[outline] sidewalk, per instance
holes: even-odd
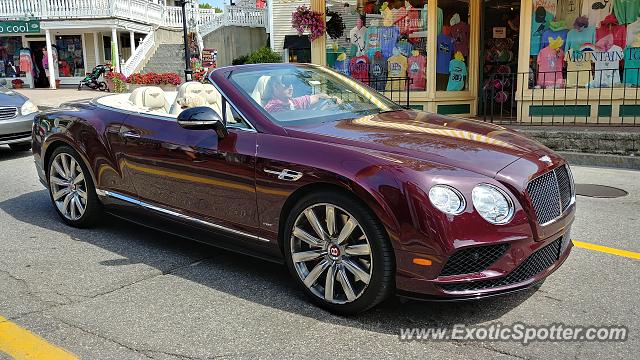
[[[84,99],[90,99],[99,96],[104,95],[109,93],[85,89],[79,91],[75,88],[62,88],[57,90],[47,89],[15,89],[13,90],[29,98],[33,103],[42,108],[54,108],[65,102]]]

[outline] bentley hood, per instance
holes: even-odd
[[[440,116],[435,114],[406,110],[402,110],[352,119],[286,128],[291,136],[358,147],[391,153],[437,163],[455,166],[488,176],[493,177],[502,169],[522,157],[535,161],[541,156],[553,153],[548,148],[513,131],[499,126],[478,121]]]

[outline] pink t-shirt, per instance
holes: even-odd
[[[561,86],[564,81],[562,73],[562,70],[564,58],[564,52],[560,49],[556,50],[548,46],[541,50],[537,58],[538,68],[537,86],[546,87]]]
[[[309,95],[305,95],[300,97],[289,99],[287,103],[287,101],[283,101],[279,99],[270,99],[264,107],[265,110],[269,112],[277,112],[291,110],[297,110],[306,109],[310,107],[311,103],[311,99]]]
[[[408,58],[408,75],[412,80],[410,85],[410,89],[415,90],[424,90],[426,82],[425,81],[425,74],[426,58],[421,55],[416,56],[412,56]]]

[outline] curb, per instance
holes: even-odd
[[[571,165],[590,166],[614,168],[640,170],[640,156],[631,156],[613,155],[603,154],[583,153],[558,151],[556,152],[566,159]]]

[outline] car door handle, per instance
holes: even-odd
[[[133,131],[125,131],[127,132],[123,132],[122,135],[124,138],[133,139],[138,139],[141,137],[140,134],[137,133]]]

